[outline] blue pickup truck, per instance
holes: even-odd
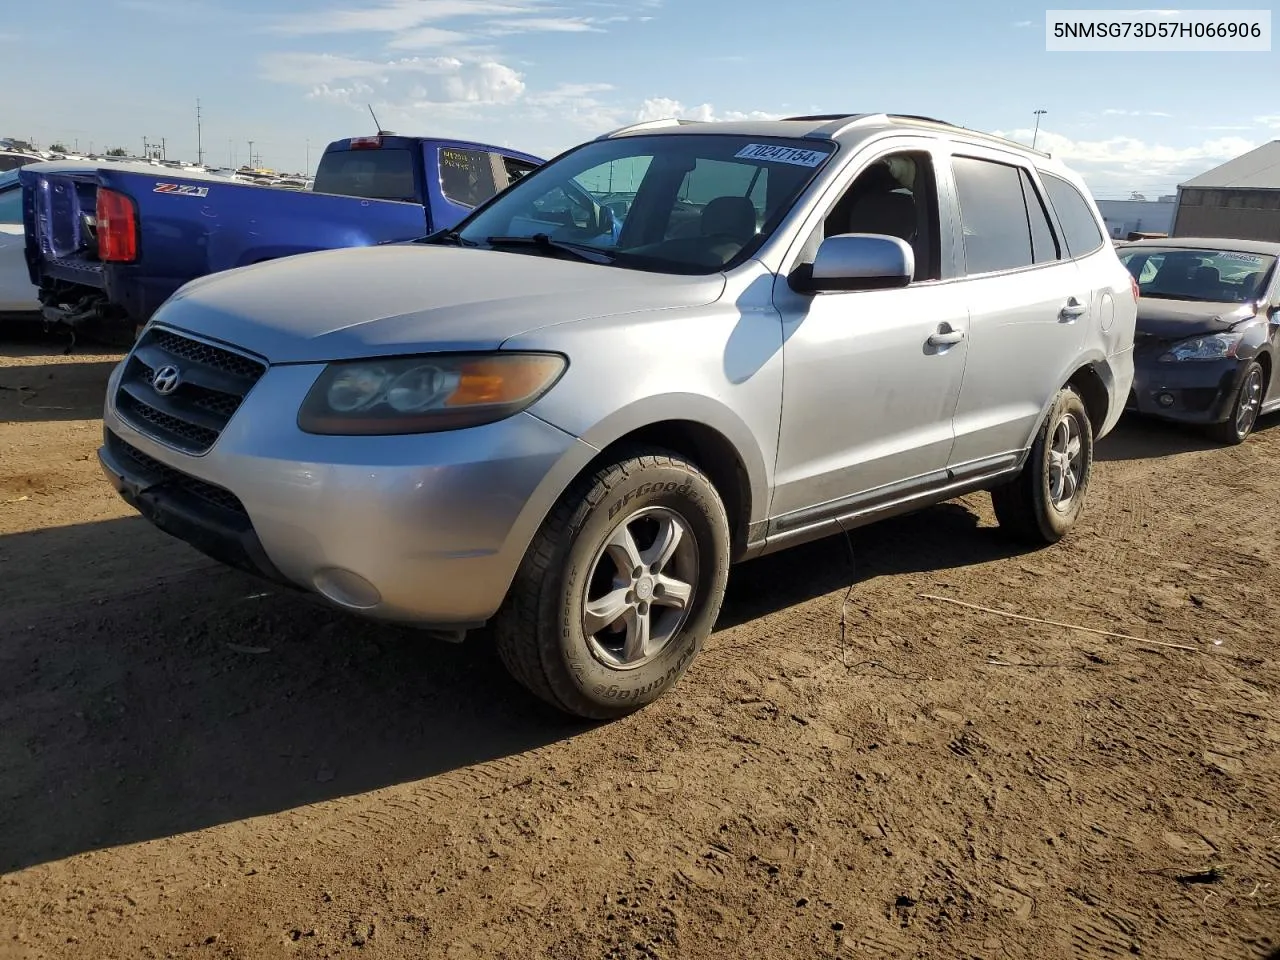
[[[539,157],[495,146],[461,141],[379,134],[336,141],[325,149],[310,192],[276,189],[211,174],[183,175],[162,167],[101,161],[34,164],[21,170],[27,265],[47,322],[114,334],[123,332],[128,339],[170,295],[190,280],[219,271],[306,252],[414,239],[452,226],[476,206],[544,162]]]

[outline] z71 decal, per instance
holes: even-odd
[[[158,182],[152,192],[198,197],[208,197],[209,188],[201,186]]]

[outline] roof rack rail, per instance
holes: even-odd
[[[855,126],[869,122],[884,121],[887,115],[881,113],[853,113],[829,116],[819,116],[807,119],[826,121],[823,125],[809,132],[804,137],[810,139],[834,139],[842,133]]]
[[[622,127],[596,137],[597,140],[606,140],[619,135],[647,129],[659,129],[673,126],[693,124],[701,121],[698,121],[669,117],[639,122]]]

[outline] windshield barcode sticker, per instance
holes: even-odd
[[[815,167],[823,162],[829,155],[825,152],[767,144],[750,144],[735,154],[735,158],[773,162],[779,162],[809,167]]]

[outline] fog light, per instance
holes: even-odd
[[[1159,394],[1156,399],[1159,404],[1164,407],[1170,407],[1174,405],[1175,399],[1171,393],[1165,392]]]
[[[315,573],[312,581],[315,588],[325,598],[342,607],[361,610],[372,608],[381,602],[381,595],[374,585],[362,577],[348,570],[336,568],[328,568]]]

